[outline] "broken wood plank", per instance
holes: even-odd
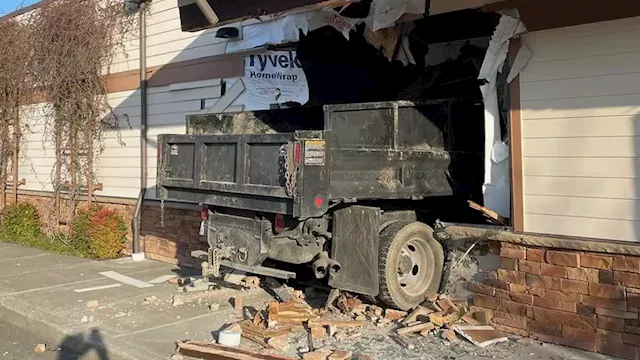
[[[315,320],[311,319],[308,323],[310,327],[320,326],[321,327],[325,326],[348,327],[360,327],[364,326],[364,322],[362,321],[342,321],[320,320]]]
[[[474,209],[479,211],[493,223],[499,225],[508,226],[508,220],[500,215],[494,211],[489,209],[474,202],[468,199],[469,206]]]
[[[423,323],[411,326],[410,326],[403,328],[397,330],[397,334],[402,335],[419,332],[432,330],[436,328],[435,327],[434,324],[430,323]]]
[[[312,308],[307,304],[297,300],[292,300],[287,302],[281,303],[275,301],[269,302],[269,313],[268,318],[270,326],[278,323],[285,324],[301,324],[308,321],[315,316],[313,313]]]
[[[418,316],[423,315],[427,315],[434,312],[435,311],[426,308],[422,306],[417,306],[402,322],[403,325],[406,325],[417,320]]]
[[[279,329],[264,329],[259,326],[254,325],[251,320],[245,320],[238,323],[243,333],[247,333],[266,339],[273,337],[276,337],[289,334],[293,331],[292,326],[284,326]]]
[[[506,334],[490,326],[483,325],[479,326],[473,325],[456,325],[452,327],[454,331],[475,345],[482,348],[500,342],[508,341],[508,338]]]
[[[254,351],[237,348],[232,348],[216,344],[187,341],[178,344],[178,352],[183,355],[208,360],[294,360],[294,358],[270,354],[263,354]]]

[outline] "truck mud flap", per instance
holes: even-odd
[[[336,211],[334,215],[332,250],[331,258],[339,262],[342,268],[340,272],[329,279],[329,285],[336,288],[377,297],[379,290],[378,255],[380,220],[380,209],[372,207],[358,206],[352,206]]]

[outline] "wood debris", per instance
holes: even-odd
[[[183,355],[208,360],[218,360],[222,359],[231,360],[293,360],[293,358],[270,354],[264,354],[254,351],[237,348],[232,348],[216,344],[187,341],[178,344],[178,352]]]
[[[501,342],[508,341],[508,338],[506,334],[493,328],[493,327],[485,325],[457,325],[453,326],[453,330],[460,335],[475,345],[483,348],[490,345]]]
[[[422,306],[417,306],[402,322],[402,324],[405,325],[418,320],[418,316],[425,315],[425,316],[430,314],[434,312],[435,311],[426,308]]]
[[[269,312],[268,321],[270,327],[275,326],[277,324],[302,324],[317,316],[313,314],[312,308],[306,303],[296,300],[292,300],[287,302],[281,302],[273,301],[269,303]]]
[[[480,211],[487,218],[493,223],[497,225],[507,226],[509,224],[509,220],[501,216],[496,212],[478,204],[468,199],[469,206],[474,209]]]
[[[354,297],[348,297],[342,293],[337,300],[337,307],[345,313],[352,314],[358,314],[362,313],[366,311],[366,305],[363,304],[362,301]]]

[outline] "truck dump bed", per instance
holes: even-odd
[[[478,129],[470,129],[464,119],[474,111],[482,111],[481,107],[448,101],[415,102],[395,102],[335,105],[324,106],[324,130],[299,130],[288,133],[206,135],[162,135],[158,137],[159,149],[157,187],[157,197],[225,207],[286,214],[304,218],[323,215],[332,201],[347,201],[415,198],[451,195],[462,192],[479,191],[482,178],[482,154],[478,145]]]

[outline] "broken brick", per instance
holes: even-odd
[[[285,352],[289,350],[290,346],[287,336],[278,336],[276,337],[272,337],[267,340],[267,344],[278,351]]]
[[[324,338],[327,334],[324,328],[319,326],[315,326],[310,328],[310,331],[313,338]]]
[[[452,343],[458,340],[456,335],[454,331],[450,329],[446,329],[441,332],[441,337]]]
[[[352,353],[351,351],[341,350],[336,350],[329,356],[328,360],[346,360],[351,358],[352,357]]]
[[[404,311],[402,311],[391,309],[385,309],[385,311],[384,318],[389,320],[394,321],[402,319],[408,315],[408,313]]]
[[[243,298],[239,296],[237,296],[233,299],[234,309],[237,310],[242,310],[243,308]]]
[[[525,273],[520,272],[516,271],[502,269],[498,269],[497,271],[498,275],[498,280],[504,281],[508,283],[523,284],[525,284]]]

